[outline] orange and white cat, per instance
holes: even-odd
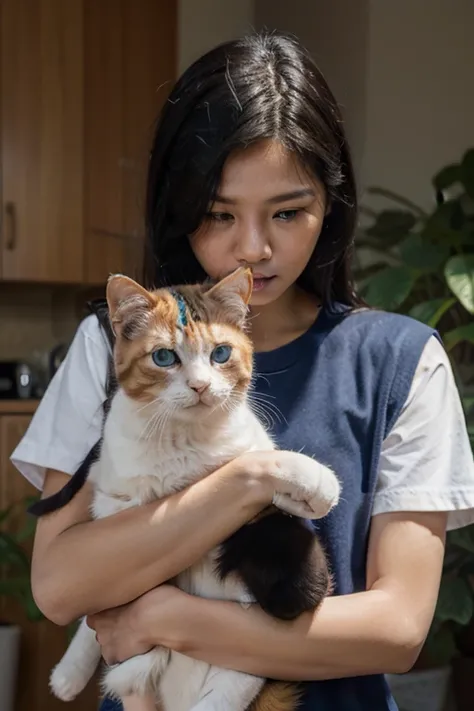
[[[248,302],[252,291],[252,272],[241,268],[215,285],[186,286],[149,292],[130,279],[119,275],[111,277],[106,290],[110,316],[116,338],[114,356],[118,388],[105,421],[100,456],[92,465],[87,479],[95,486],[91,513],[97,519],[177,492],[245,452],[276,449],[274,443],[254,413],[248,397],[252,376],[252,347],[244,328]],[[108,669],[102,679],[105,693],[116,698],[153,693],[167,711],[245,711],[261,691],[266,681],[251,675],[214,667],[160,647]],[[300,453],[281,452],[273,502],[280,510],[304,518],[324,517],[339,500],[339,483],[331,469]],[[100,650],[93,631],[83,621],[62,660],[51,673],[51,689],[62,700],[72,700],[84,687],[100,662]],[[175,584],[190,593],[205,597],[247,603],[255,599],[238,574],[218,575],[218,548],[178,576]]]

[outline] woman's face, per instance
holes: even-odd
[[[292,154],[277,141],[261,141],[230,156],[225,165],[215,202],[209,207],[209,213],[201,226],[190,239],[191,246],[199,262],[211,278],[219,279],[243,265],[251,266],[254,274],[254,287],[251,304],[261,306],[274,302],[289,290],[301,274],[308,262],[320,235],[326,210],[326,197],[324,188],[320,182],[308,176]]]

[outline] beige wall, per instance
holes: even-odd
[[[360,179],[360,185],[378,184],[400,191],[427,205],[433,199],[430,182],[433,173],[449,161],[456,160],[465,149],[474,145],[474,44],[471,37],[474,24],[474,0],[330,0],[255,0],[256,25],[295,32],[308,47],[326,76],[343,109]]]
[[[179,71],[181,72],[193,61],[206,51],[221,42],[236,38],[247,32],[253,27],[254,17],[254,0],[179,0],[179,18],[178,31],[179,35],[178,54]]]
[[[366,88],[368,29],[368,0],[290,0],[255,0],[255,24],[259,28],[277,29],[295,34],[309,50],[327,80],[341,107],[346,123],[346,128],[352,147],[356,167],[360,166],[365,142],[366,120]]]
[[[433,174],[445,164],[458,159],[463,151],[474,145],[474,44],[472,40],[474,25],[474,0],[398,0],[394,2],[370,1],[369,64],[367,79],[367,134],[363,171],[363,182],[382,184],[428,204],[433,199],[429,183]]]

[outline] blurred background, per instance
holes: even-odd
[[[59,660],[70,632],[43,620],[30,595],[29,572],[33,523],[25,514],[25,503],[35,492],[10,465],[9,456],[25,430],[45,387],[61,362],[89,298],[100,294],[111,271],[137,275],[140,265],[145,170],[155,117],[177,75],[193,60],[215,44],[262,27],[292,31],[307,45],[341,104],[358,174],[362,207],[355,262],[359,287],[372,305],[409,314],[438,328],[450,353],[473,436],[474,366],[474,96],[472,79],[474,8],[471,0],[65,0],[0,0],[0,711],[57,711],[64,706],[49,694],[47,683],[50,668]],[[474,695],[474,530],[470,527],[450,535],[438,608],[426,646],[415,671],[390,680],[403,711],[472,710]],[[69,708],[73,711],[88,711],[97,707],[97,686],[93,684]]]

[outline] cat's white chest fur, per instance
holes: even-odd
[[[89,479],[95,486],[95,495],[93,503],[93,514],[95,518],[105,517],[120,510],[162,498],[185,488],[244,452],[258,449],[269,450],[274,448],[274,444],[246,403],[241,403],[222,425],[217,421],[209,424],[204,420],[193,425],[185,422],[166,427],[166,435],[162,437],[153,432],[153,419],[149,425],[150,415],[140,417],[140,408],[146,409],[132,401],[119,391],[116,396],[105,426],[103,445],[100,458],[91,468]]]
[[[101,458],[91,467],[89,479],[94,486],[92,510],[94,518],[102,518],[122,510],[165,497],[190,485],[239,455],[250,451],[275,449],[274,444],[244,400],[231,412],[220,418],[170,423],[157,419],[157,431],[153,431],[153,418],[143,405],[130,400],[120,389],[115,397],[105,427]],[[215,667],[157,647],[151,651],[111,668],[104,677],[103,687],[106,694],[121,698],[134,694],[144,695],[154,689],[161,697],[164,711],[245,711],[262,688],[264,680],[253,676]],[[280,452],[274,473],[275,485],[274,504],[289,513],[316,518],[323,516],[337,503],[340,486],[332,470],[300,453]],[[51,688],[60,699],[70,700],[85,686],[100,658],[100,650],[93,631],[83,621],[72,643],[51,676]],[[246,604],[252,600],[237,576],[230,575],[222,582],[215,572],[216,549],[178,576],[176,583],[186,592],[208,598],[232,600]]]

